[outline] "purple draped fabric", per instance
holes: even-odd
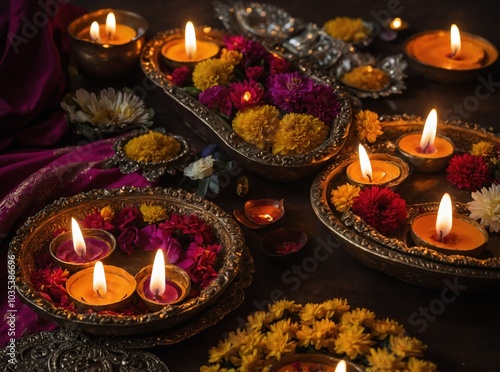
[[[97,188],[115,188],[125,185],[145,187],[149,184],[140,174],[122,175],[117,168],[105,169],[101,166],[113,153],[112,147],[113,139],[82,143],[73,147],[59,147],[58,143],[67,132],[67,124],[60,104],[67,81],[66,73],[69,57],[69,42],[66,31],[69,22],[85,12],[81,9],[70,4],[66,0],[9,0],[0,2],[0,239],[3,239],[1,254],[1,297],[0,346],[6,345],[11,337],[6,319],[7,309],[7,239],[12,237],[26,218],[57,198]],[[16,320],[15,337],[47,329],[53,329],[54,325],[37,317],[35,313],[16,298],[15,308]]]

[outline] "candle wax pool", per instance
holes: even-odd
[[[452,144],[447,140],[439,136],[436,136],[434,143],[425,153],[421,150],[420,146],[421,134],[417,133],[409,134],[402,137],[398,144],[400,150],[412,155],[427,158],[438,158],[445,157],[453,153],[454,149]]]
[[[165,292],[160,296],[156,296],[150,289],[150,285],[151,277],[149,277],[144,281],[144,285],[143,289],[145,297],[149,300],[161,304],[167,304],[176,301],[179,297],[182,291],[180,287],[175,283],[168,280],[165,281]]]
[[[136,30],[129,26],[122,24],[116,24],[116,32],[110,40],[108,33],[106,31],[106,25],[99,25],[100,43],[103,44],[116,45],[120,45],[128,43],[135,38],[137,34]],[[78,33],[78,38],[84,40],[92,41],[90,33],[90,26]]]
[[[348,166],[346,171],[349,178],[353,181],[357,183],[370,185],[374,185],[385,184],[399,177],[401,174],[400,168],[396,165],[390,162],[385,161],[381,160],[369,160],[372,168],[372,181],[364,177],[361,171],[360,161],[355,161]]]
[[[177,39],[165,44],[162,48],[161,51],[165,58],[172,61],[184,63],[193,62],[198,62],[216,56],[220,49],[218,45],[212,42],[204,40],[196,40],[197,49],[195,54],[191,56],[187,56],[185,49],[185,43],[184,39]]]

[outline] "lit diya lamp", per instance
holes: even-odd
[[[398,35],[398,33],[408,29],[409,25],[408,22],[407,22],[399,17],[395,17],[387,23],[386,24],[385,28],[381,33],[381,38],[386,41],[391,41],[396,39]]]
[[[98,77],[116,77],[128,73],[137,62],[144,43],[148,24],[144,18],[137,14],[127,11],[115,9],[104,9],[86,14],[74,20],[68,27],[68,32],[72,39],[73,54],[77,63],[85,72]]]
[[[214,57],[219,53],[220,47],[216,42],[196,37],[196,32],[192,21],[187,21],[185,28],[184,38],[178,37],[166,42],[161,48],[161,53],[167,65],[172,69],[186,65],[192,69],[196,63]]]
[[[346,175],[350,183],[362,186],[383,186],[391,188],[395,188],[405,180],[409,173],[409,169],[407,164],[399,158],[386,154],[374,154],[368,155],[363,145],[359,143],[358,150],[358,156],[359,160],[355,160],[347,166]]]
[[[75,219],[71,218],[72,227],[70,232],[62,233],[52,240],[49,246],[50,252],[55,262],[62,267],[72,271],[92,266],[99,260],[104,260],[111,255],[116,246],[116,241],[114,237],[106,231],[98,229],[81,229]]]
[[[414,242],[419,245],[434,249],[443,253],[450,254],[457,254],[473,256],[477,255],[489,239],[487,231],[478,223],[474,220],[464,215],[458,214],[453,214],[451,198],[446,192],[442,198],[437,212],[430,212],[419,215],[412,220],[411,225],[411,235]]]
[[[426,119],[422,133],[411,133],[403,135],[397,139],[397,148],[400,154],[410,163],[414,166],[416,170],[422,173],[435,173],[445,169],[454,152],[454,145],[451,140],[443,136],[437,136],[437,112],[433,108]]]
[[[456,25],[452,25],[449,31],[439,30],[435,30],[419,33],[409,38],[405,43],[404,49],[413,67],[418,71],[431,80],[446,83],[457,83],[466,81],[477,77],[481,70],[489,66],[498,59],[498,52],[494,45],[482,38],[472,34],[466,33],[461,33]]]
[[[83,310],[91,309],[96,312],[106,310],[111,310],[116,311],[125,306],[131,299],[136,289],[136,282],[133,276],[123,269],[115,266],[103,265],[101,261],[97,261],[93,267],[87,268],[76,273],[69,277],[66,283],[66,289],[75,306]]]
[[[153,265],[149,265],[145,267],[138,272],[135,278],[137,283],[137,292],[150,311],[157,311],[165,306],[177,303],[183,300],[187,295],[191,288],[191,281],[188,273],[176,265],[169,264],[165,264],[164,254],[162,250],[158,249],[156,253]]]

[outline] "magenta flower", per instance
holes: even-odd
[[[117,239],[117,243],[118,247],[130,255],[133,251],[137,243],[139,236],[139,230],[134,226],[129,226],[119,235]]]
[[[180,87],[183,87],[189,84],[191,77],[191,72],[187,66],[183,66],[173,70],[171,79],[173,84]]]
[[[232,111],[232,103],[229,96],[230,90],[229,88],[221,86],[214,86],[207,89],[200,93],[198,98],[201,103],[207,107],[212,110],[217,111],[229,117]]]
[[[178,260],[181,253],[181,244],[166,231],[154,225],[150,225],[140,230],[139,231],[136,245],[145,250],[153,250],[162,249],[165,255],[165,261],[169,263],[176,263]]]
[[[291,73],[281,73],[271,76],[269,80],[269,92],[272,98],[273,103],[281,110],[287,113],[295,112],[299,113],[303,113],[304,108],[302,107],[303,97],[311,92],[314,84],[312,80],[296,72]]]
[[[253,80],[248,81],[232,83],[230,86],[230,91],[229,95],[230,99],[234,106],[238,110],[242,110],[259,104],[264,94],[264,88],[260,84]]]
[[[271,55],[269,59],[270,73],[272,75],[274,74],[288,72],[290,67],[289,63],[286,59],[272,55]]]
[[[265,71],[264,67],[262,66],[250,66],[245,69],[245,74],[247,79],[252,80],[258,81],[263,75]]]
[[[309,94],[304,95],[304,103],[305,113],[309,114],[321,120],[326,124],[330,124],[340,112],[340,104],[337,99],[336,95],[331,87],[326,85],[315,85]]]
[[[160,228],[171,234],[181,241],[187,238],[195,242],[199,245],[210,244],[214,241],[214,234],[211,226],[195,215],[179,215],[172,212],[171,218],[160,225]]]
[[[115,226],[121,231],[125,230],[128,227],[138,223],[142,223],[142,215],[137,207],[124,207],[119,214],[115,214],[113,222],[114,226]]]

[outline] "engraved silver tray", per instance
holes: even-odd
[[[316,177],[311,187],[310,194],[311,203],[316,215],[332,232],[350,254],[367,266],[410,283],[436,289],[443,289],[445,280],[456,281],[461,285],[467,286],[467,291],[474,291],[500,287],[500,234],[491,233],[485,252],[481,256],[473,257],[458,255],[447,255],[428,248],[414,246],[408,239],[408,227],[392,236],[383,236],[352,212],[338,213],[330,202],[331,190],[346,182],[344,170],[352,154],[346,154],[344,158],[339,158]],[[470,192],[458,189],[446,181],[445,171],[431,175],[412,173],[397,191],[408,203],[410,215],[436,209],[435,201],[439,201],[444,192],[449,192],[455,203],[455,209],[463,213],[468,214],[463,204],[471,200]],[[422,130],[423,122],[421,117],[406,115],[380,117],[384,133],[371,148],[373,152],[384,152],[395,155],[396,149],[395,141],[401,134]],[[459,122],[438,123],[438,132],[450,138],[454,143],[457,151],[470,151],[471,144],[481,140],[489,141],[495,144],[500,144],[499,138],[474,124]]]
[[[168,104],[184,121],[187,126],[202,139],[219,145],[227,154],[231,158],[251,172],[265,178],[278,181],[289,181],[304,178],[315,174],[329,162],[339,153],[346,141],[353,116],[348,95],[325,76],[320,77],[309,74],[313,78],[319,81],[333,86],[340,104],[340,112],[333,123],[328,123],[331,127],[329,136],[323,144],[314,150],[306,154],[294,156],[275,155],[268,151],[261,150],[251,145],[238,136],[227,122],[214,112],[201,104],[184,90],[172,84],[167,77],[168,69],[164,66],[161,56],[160,50],[163,44],[179,35],[182,30],[171,30],[157,33],[152,39],[148,41],[142,53],[140,62],[143,71],[148,78],[162,89],[166,94]],[[223,34],[217,30],[212,30],[204,34],[204,38],[213,38],[213,40],[221,40]]]
[[[99,189],[56,200],[29,219],[18,231],[10,245],[9,254],[16,256],[16,288],[22,301],[42,316],[69,330],[74,330],[93,335],[110,336],[148,335],[177,326],[206,310],[216,303],[236,278],[240,270],[245,249],[243,234],[237,223],[221,208],[209,201],[180,189],[122,187],[111,190]],[[139,204],[146,201],[163,205],[170,212],[195,214],[211,225],[218,240],[222,247],[219,253],[219,268],[217,277],[195,297],[181,303],[167,306],[157,312],[138,315],[111,315],[78,313],[57,307],[51,302],[41,297],[34,288],[30,280],[30,274],[36,267],[36,256],[46,250],[56,228],[69,225],[69,217],[82,218],[91,212],[93,208],[106,206],[121,207]],[[151,262],[152,256],[147,251],[137,250],[133,253],[133,261],[127,253],[110,256],[109,264],[120,266],[128,271],[133,275],[144,266]]]

